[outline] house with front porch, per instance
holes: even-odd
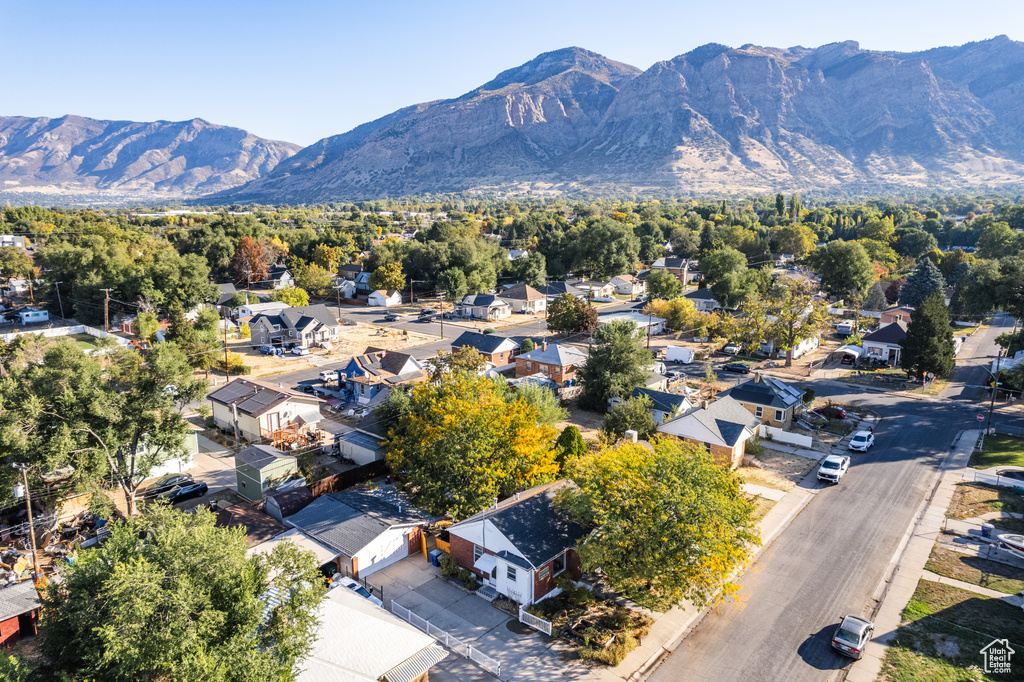
[[[719,394],[719,397],[729,396],[738,402],[762,423],[779,428],[787,429],[791,426],[796,410],[803,403],[804,389],[788,384],[782,381],[757,372],[753,379],[741,383]]]
[[[455,304],[454,313],[461,316],[490,321],[505,319],[512,315],[512,307],[509,302],[493,294],[469,294],[464,297],[461,302]]]
[[[696,407],[659,426],[658,432],[678,437],[686,441],[704,446],[721,465],[734,469],[740,465],[744,454],[746,442],[755,434],[761,422],[736,400],[728,396],[720,397],[703,407]]]
[[[514,313],[537,314],[546,311],[547,297],[536,289],[524,283],[520,282],[505,289],[500,293],[500,298],[508,303]]]
[[[559,490],[573,484],[566,479],[538,486],[517,494],[449,528],[451,554],[461,566],[470,570],[480,578],[484,586],[525,606],[537,602],[553,590],[558,576],[566,574],[576,581],[581,577],[581,565],[575,549],[576,543],[588,532],[554,507],[554,500]]]
[[[901,342],[906,338],[908,325],[903,320],[896,320],[862,337],[862,346],[864,350],[863,359],[883,362],[895,367],[899,365],[902,351]]]
[[[320,399],[310,395],[282,388],[256,380],[239,378],[232,381],[209,394],[208,398],[212,406],[212,415],[215,425],[227,433],[235,433],[237,424],[238,437],[251,443],[263,440],[289,442],[300,440],[319,423],[321,416],[319,411]]]
[[[379,392],[393,387],[415,383],[427,379],[427,373],[421,363],[409,354],[385,350],[354,356],[339,373],[339,384],[360,404],[368,404]]]

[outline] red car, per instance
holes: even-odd
[[[843,408],[836,406],[825,406],[814,409],[814,412],[831,419],[847,419],[847,412]]]

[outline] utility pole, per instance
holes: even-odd
[[[110,329],[109,320],[109,301],[110,297],[109,294],[111,290],[110,288],[100,289],[105,292],[106,295],[104,303],[105,327],[104,331],[109,333]]]
[[[65,317],[62,305],[62,302],[59,289],[59,285],[64,282],[57,282],[55,286],[56,291],[60,308],[60,311],[62,319]]]
[[[1000,348],[997,355],[997,360],[995,372],[993,376],[992,389],[992,393],[988,418],[986,429],[986,436],[991,430],[991,425],[994,409],[994,403],[999,384],[999,376],[1001,360],[1003,350]]]
[[[39,569],[36,540],[35,536],[30,494],[27,477],[27,465],[21,464],[14,464],[13,466],[21,471],[23,476],[24,492],[26,499],[29,529],[33,556],[33,575],[38,581],[39,575]]]
[[[647,330],[647,341],[646,346],[649,350],[650,347],[651,335],[652,330],[651,327],[653,314],[653,310],[649,309],[649,316]]]
[[[228,382],[230,378],[229,371],[228,353],[227,336],[227,326],[225,323],[223,326],[223,333],[224,339],[223,343],[224,347],[224,367],[226,378],[225,383],[229,383]]]

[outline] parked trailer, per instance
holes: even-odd
[[[691,364],[694,360],[695,354],[695,350],[690,348],[671,346],[667,346],[665,358],[667,361],[678,362],[685,364]]]

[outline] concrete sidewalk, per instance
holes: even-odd
[[[882,662],[889,644],[893,639],[901,621],[901,615],[914,593],[921,578],[927,577],[925,567],[935,543],[942,531],[948,506],[981,434],[981,430],[967,430],[962,433],[953,451],[943,464],[942,472],[930,500],[926,500],[916,521],[912,523],[893,558],[895,569],[890,579],[884,580],[876,594],[881,593],[882,602],[874,618],[876,636],[865,648],[863,658],[852,665],[846,677],[847,682],[873,682],[882,671]]]

